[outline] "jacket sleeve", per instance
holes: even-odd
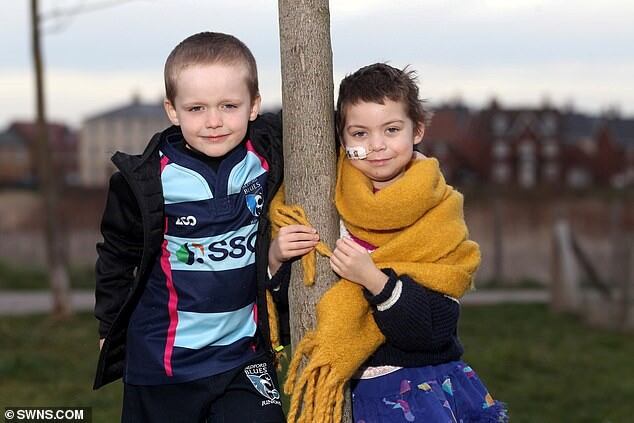
[[[386,338],[386,342],[404,351],[414,351],[439,349],[448,342],[456,335],[460,309],[459,303],[455,300],[437,292],[428,289],[406,275],[398,275],[391,269],[382,269],[389,277],[388,282],[382,292],[375,296],[365,291],[366,297],[374,309],[373,316],[379,328]]]
[[[270,279],[267,276],[266,287],[272,295],[277,310],[278,316],[279,333],[280,337],[281,345],[290,345],[290,329],[288,293],[291,273],[291,262],[284,262],[275,274]]]
[[[271,277],[267,277],[265,285],[272,295],[274,300],[277,304],[288,305],[288,291],[291,274],[291,260],[286,262],[283,262],[277,272]]]
[[[104,338],[127,297],[133,282],[136,268],[140,265],[143,243],[143,235],[140,211],[130,187],[118,171],[111,177],[107,200],[101,224],[101,231],[104,241],[97,244],[98,257],[95,268],[96,281],[95,296],[95,315],[99,322],[99,332],[100,338]]]

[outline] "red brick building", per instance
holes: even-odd
[[[488,107],[480,111],[471,111],[460,105],[441,106],[437,109],[425,136],[421,150],[441,161],[447,179],[456,185],[473,184],[495,184],[505,186],[514,186],[529,189],[543,186],[581,188],[593,186],[623,187],[634,184],[634,119],[625,119],[615,116],[593,117],[569,111],[559,111],[547,105],[537,109],[506,109],[493,100]]]

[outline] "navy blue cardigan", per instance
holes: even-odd
[[[364,289],[366,298],[373,307],[373,317],[379,328],[386,338],[386,342],[378,348],[370,358],[365,362],[363,366],[373,366],[390,365],[404,367],[417,367],[440,364],[460,359],[463,353],[463,349],[457,334],[460,306],[458,302],[439,293],[428,289],[406,275],[398,275],[391,269],[381,269],[390,277],[382,292],[374,296]],[[399,299],[390,307],[380,312],[375,306],[388,300],[393,292],[398,279],[402,282],[402,289]]]

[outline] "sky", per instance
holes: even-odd
[[[546,0],[330,0],[334,87],[344,76],[367,64],[386,61],[399,68],[409,64],[418,72],[422,95],[433,105],[459,100],[474,108],[485,106],[494,98],[506,107],[537,107],[545,102],[557,107],[572,107],[580,112],[598,114],[614,108],[626,117],[634,117],[634,5],[631,0],[578,1]],[[238,37],[250,47],[257,61],[264,108],[281,104],[280,56],[277,0],[40,0],[40,10],[43,17],[43,46],[46,76],[47,112],[49,119],[76,127],[85,119],[128,103],[135,95],[146,101],[161,101],[163,94],[162,71],[165,59],[173,47],[189,35],[203,31],[227,32]],[[12,121],[33,119],[35,114],[34,78],[30,37],[30,2],[26,0],[4,1],[0,32],[0,131]],[[82,12],[69,17],[68,10]]]

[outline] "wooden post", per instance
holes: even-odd
[[[553,234],[553,247],[554,252],[553,257],[554,262],[553,267],[553,279],[551,282],[551,309],[556,312],[577,312],[581,303],[578,270],[575,259],[572,243],[570,226],[567,220],[563,219],[559,219],[554,223]]]
[[[624,329],[633,329],[634,316],[632,316],[634,303],[634,291],[632,269],[632,265],[631,261],[634,248],[632,248],[632,236],[626,232],[624,210],[626,206],[623,199],[618,199],[611,202],[610,219],[610,244],[611,248],[610,281],[614,289],[614,294],[612,300],[614,302],[615,316],[615,326]]]
[[[621,309],[619,315],[619,324],[621,329],[628,331],[634,331],[634,236],[630,233],[624,235],[624,260],[621,265],[623,270]]]
[[[504,262],[503,257],[503,226],[504,218],[503,220],[502,201],[501,194],[497,192],[493,200],[493,264],[494,262],[493,278],[498,285],[501,285],[505,283],[503,266]]]

